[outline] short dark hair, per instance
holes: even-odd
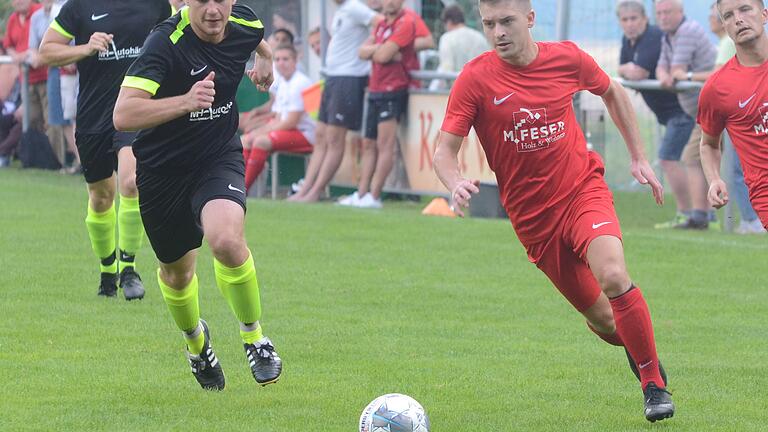
[[[531,0],[478,0],[479,5],[480,4],[484,3],[491,4],[497,4],[502,2],[503,1],[512,1],[518,3],[524,3],[524,4],[528,9],[532,8]]]
[[[274,30],[272,34],[274,35],[280,33],[285,33],[290,43],[293,44],[295,43],[295,39],[293,33],[287,29],[283,28],[279,28]]]
[[[293,44],[282,44],[277,47],[276,47],[274,51],[275,53],[279,51],[288,51],[292,53],[292,56],[295,60],[298,56],[298,52]]]
[[[465,22],[465,19],[463,11],[461,7],[457,5],[453,5],[445,8],[442,12],[440,17],[442,22],[447,22],[449,21],[454,24],[461,24]]]
[[[621,10],[626,9],[636,12],[645,17],[646,15],[645,7],[644,3],[640,0],[618,0],[616,8],[617,16]]]

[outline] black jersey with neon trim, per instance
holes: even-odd
[[[112,114],[122,81],[126,71],[140,53],[145,40],[154,26],[170,17],[171,9],[168,0],[68,0],[50,26],[63,36],[74,40],[77,45],[87,44],[94,32],[101,32],[113,35],[113,43],[106,52],[87,57],[77,62],[80,83],[76,118],[78,133],[101,133],[114,130]]]
[[[189,9],[185,8],[155,29],[148,38],[143,52],[130,68],[122,85],[144,90],[152,94],[155,100],[186,94],[196,82],[202,80],[211,72],[215,72],[215,97],[212,107],[189,113],[153,128],[140,131],[133,145],[139,168],[165,173],[184,172],[199,167],[209,160],[231,150],[228,146],[238,129],[238,110],[235,100],[237,88],[244,74],[246,64],[252,53],[263,39],[264,31],[262,23],[249,7],[235,3],[227,25],[225,38],[218,44],[208,43],[197,37],[189,23]]]

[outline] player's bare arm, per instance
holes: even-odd
[[[472,180],[464,178],[461,174],[459,169],[458,154],[465,137],[458,136],[441,130],[439,140],[433,159],[434,168],[438,177],[445,186],[451,193],[452,210],[459,216],[464,217],[463,208],[468,208],[472,194],[479,193],[479,180]]]
[[[272,50],[266,41],[262,40],[256,48],[256,52],[257,56],[254,65],[253,69],[246,72],[249,77],[256,87],[261,91],[267,91],[274,81],[272,57]]]
[[[420,51],[428,49],[433,49],[436,47],[434,39],[432,35],[427,36],[417,37],[414,41],[414,48],[416,51]]]
[[[709,183],[708,200],[711,205],[716,208],[720,208],[724,206],[728,203],[728,193],[726,184],[720,176],[720,169],[722,154],[720,145],[721,141],[721,136],[715,137],[702,131],[702,139],[700,144],[702,168]]]
[[[636,116],[627,93],[618,82],[611,80],[608,90],[601,96],[611,117],[624,139],[631,158],[631,173],[639,183],[650,185],[654,198],[659,205],[663,205],[663,188],[646,158],[639,130]]]
[[[115,128],[120,131],[134,131],[142,129],[148,129],[168,122],[189,113],[203,109],[211,108],[215,98],[214,72],[210,72],[203,80],[196,82],[186,94],[167,98],[153,99],[150,93],[141,89],[122,86],[116,103],[113,117]]]
[[[400,48],[395,42],[387,41],[383,43],[378,45],[377,45],[371,56],[371,60],[377,63],[385,64],[394,61],[400,61],[401,57],[400,52]]]
[[[46,32],[41,43],[39,54],[41,62],[50,66],[60,66],[75,63],[85,58],[108,50],[113,38],[112,34],[97,32],[92,34],[87,44],[77,45],[70,45],[71,38],[66,37],[54,29],[50,27]]]

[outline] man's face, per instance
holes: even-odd
[[[291,43],[288,34],[282,31],[278,31],[272,33],[268,39],[268,42],[273,50],[277,48],[278,46],[283,45],[290,45]]]
[[[675,2],[671,0],[665,0],[667,1],[662,1],[656,4],[656,13],[657,23],[660,29],[665,32],[672,32],[676,30],[682,21],[684,15],[683,8],[675,4]]]
[[[293,75],[296,70],[296,59],[294,55],[290,50],[284,49],[279,49],[275,51],[273,60],[275,67],[280,75],[287,79],[289,79]]]
[[[31,5],[32,0],[12,0],[12,5],[15,12],[24,13],[26,13],[29,9]]]
[[[631,8],[621,8],[618,12],[618,18],[624,34],[627,39],[634,41],[643,33],[646,28],[648,21],[647,17],[638,11]]]
[[[722,24],[726,32],[737,45],[748,44],[763,36],[765,32],[764,27],[768,21],[768,11],[760,5],[754,0],[722,0],[719,6],[719,10],[722,18]]]
[[[320,32],[314,32],[309,35],[308,40],[309,45],[311,49],[317,56],[321,56],[321,36]]]
[[[195,27],[206,35],[212,37],[217,37],[224,34],[231,13],[234,0],[186,0],[186,3],[189,8],[189,15],[190,21]]]
[[[395,15],[399,13],[403,6],[404,0],[382,0],[382,10],[384,14],[389,15]]]
[[[516,57],[521,53],[530,37],[530,28],[534,26],[535,15],[534,10],[524,11],[515,0],[509,0],[496,3],[480,3],[479,10],[485,35],[499,56],[503,59],[510,59]]]

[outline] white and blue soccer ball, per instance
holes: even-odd
[[[367,405],[360,416],[359,425],[359,432],[429,432],[430,428],[429,419],[423,407],[414,399],[406,395],[394,393],[380,396]]]

